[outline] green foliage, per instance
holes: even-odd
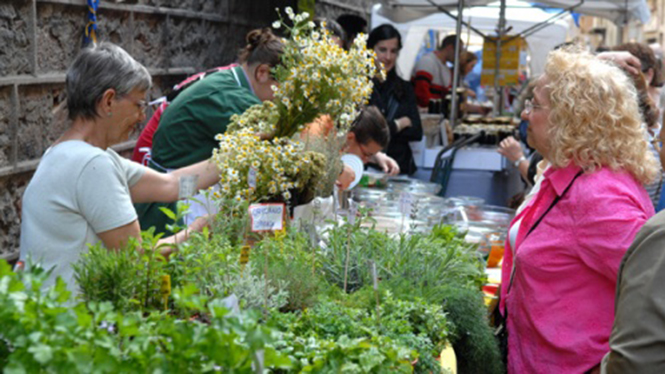
[[[186,284],[192,284],[205,295],[211,298],[223,298],[229,296],[237,275],[240,271],[239,262],[239,250],[233,246],[230,239],[223,235],[213,235],[209,238],[205,235],[193,234],[187,243],[181,246],[177,253],[172,254],[166,267],[174,287],[182,286]]]
[[[274,315],[271,322],[282,330],[286,330],[299,337],[323,339],[335,339],[344,336],[354,339],[364,339],[383,342],[404,347],[418,352],[418,362],[415,368],[418,373],[439,372],[440,366],[436,360],[447,339],[448,323],[445,314],[440,307],[420,301],[412,302],[397,300],[388,292],[383,295],[380,308],[375,308],[375,303],[364,308],[354,308],[346,306],[340,301],[324,300],[297,316]],[[411,356],[411,361],[417,356]]]
[[[440,303],[443,296],[441,289],[453,283],[456,287],[469,288],[479,290],[486,278],[483,265],[474,247],[459,238],[455,238],[447,242],[432,236],[415,234],[409,237],[401,236],[397,247],[392,258],[381,262],[383,271],[388,274],[385,278],[386,287],[394,291],[396,295],[409,299],[419,297],[434,303]]]
[[[161,312],[142,313],[138,312],[122,313],[114,310],[111,303],[73,303],[64,283],[58,278],[55,286],[44,292],[40,290],[45,275],[36,271],[13,273],[6,262],[0,262],[0,335],[7,349],[0,350],[0,369],[8,373],[58,372],[81,373],[154,372],[207,372],[215,370],[228,373],[253,373],[252,365],[256,362],[257,351],[264,350],[264,366],[270,370],[286,369],[291,365],[290,360],[280,354],[269,344],[276,332],[259,323],[254,315],[230,316],[219,301],[210,301],[198,295],[194,287],[175,290],[176,300],[180,307],[209,316],[206,324],[195,321],[180,320]]]
[[[485,282],[484,267],[473,246],[465,242],[453,229],[446,226],[439,226],[429,235],[415,233],[409,236],[401,235],[397,241],[387,235],[363,226],[363,219],[357,219],[354,225],[347,223],[334,226],[326,232],[326,248],[321,257],[327,280],[343,288],[347,254],[349,254],[348,269],[347,290],[351,292],[373,282],[369,261],[375,262],[377,267],[377,277],[390,289],[400,296],[419,297],[438,304],[442,299],[438,290],[445,285],[454,284],[463,287],[479,288]]]
[[[108,251],[101,243],[90,247],[88,253],[84,254],[79,262],[72,265],[75,273],[75,278],[80,288],[82,299],[88,302],[95,301],[110,301],[117,310],[125,312],[131,310],[163,309],[163,301],[160,289],[160,276],[166,273],[164,259],[159,253],[157,242],[162,235],[153,236],[154,229],[142,233],[143,243],[131,239],[125,249],[114,251]]]
[[[306,373],[324,373],[328,374],[345,373],[412,373],[413,369],[410,363],[410,358],[415,356],[414,352],[396,344],[389,338],[385,337],[361,338],[352,339],[344,335],[334,339],[322,339],[314,337],[304,337],[291,333],[286,333],[273,345],[280,353],[288,355],[292,365],[291,372]]]
[[[395,241],[385,234],[362,226],[367,219],[365,210],[361,210],[361,216],[352,224],[345,219],[343,224],[334,223],[330,229],[326,230],[323,236],[325,240],[324,249],[321,254],[321,260],[326,279],[343,290],[346,277],[347,292],[352,292],[372,283],[371,271],[368,261],[383,258],[391,253]],[[347,266],[347,252],[348,256],[348,271],[345,271]]]
[[[482,299],[482,295],[480,291],[452,286],[443,289],[443,308],[448,315],[452,323],[450,340],[457,355],[458,372],[468,374],[502,374],[504,367],[495,337],[487,319],[487,310]]]
[[[143,239],[148,249],[142,254],[133,247],[116,253],[94,247],[77,268],[83,294],[91,309],[108,300],[130,320],[134,319],[148,327],[136,327],[169,352],[175,338],[184,347],[177,360],[193,359],[196,351],[205,352],[207,343],[196,343],[199,336],[213,334],[190,326],[187,319],[193,318],[214,326],[219,300],[232,294],[238,295],[243,309],[262,311],[269,325],[285,332],[279,333],[269,330],[261,341],[268,342],[271,334],[276,337],[271,355],[287,357],[292,372],[397,372],[438,373],[441,369],[436,359],[447,340],[451,341],[458,355],[460,372],[491,373],[501,370],[496,344],[487,324],[485,309],[478,290],[484,279],[483,267],[472,245],[467,244],[455,229],[447,226],[438,226],[428,235],[415,233],[395,239],[366,227],[363,216],[353,224],[334,225],[324,233],[324,249],[313,246],[306,234],[291,228],[283,234],[265,235],[250,251],[249,262],[244,269],[239,265],[241,240],[225,234],[193,235],[188,243],[181,243],[168,262],[155,254],[157,238],[146,232]],[[169,274],[174,290],[167,312],[156,312],[165,308],[158,284],[161,276]],[[370,262],[376,263],[379,291],[374,292]],[[254,316],[252,334],[261,335],[265,325],[259,325]],[[32,348],[41,360],[49,356],[48,349]],[[251,354],[241,350],[238,360],[251,363]],[[142,338],[131,332],[125,344],[131,345]],[[342,292],[348,252],[347,293]],[[124,322],[106,318],[111,325],[121,329]],[[162,330],[157,321],[164,319],[173,322]],[[225,341],[229,352],[240,349]],[[216,335],[215,341],[226,339]],[[417,358],[413,368],[409,363]]]
[[[285,312],[303,310],[312,306],[316,303],[319,293],[325,290],[325,284],[320,275],[318,259],[318,248],[312,247],[305,235],[290,229],[283,238],[269,237],[260,242],[252,251],[250,263],[254,274],[265,274],[272,283],[278,282],[288,294],[288,302],[279,309]]]
[[[234,199],[220,199],[216,201],[219,211],[212,223],[211,232],[214,233],[212,240],[216,237],[220,237],[228,241],[233,248],[244,244],[244,236],[250,220],[248,212],[249,203],[245,200],[237,201]]]

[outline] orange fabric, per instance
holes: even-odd
[[[328,114],[317,117],[312,123],[306,125],[300,135],[301,139],[305,139],[311,136],[323,137],[327,137],[334,128],[334,123],[331,117]]]

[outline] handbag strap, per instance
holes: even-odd
[[[556,196],[555,198],[547,209],[538,219],[531,227],[525,236],[522,240],[522,242],[537,228],[544,218],[561,199],[566,194],[577,178],[583,174],[583,170],[580,170],[560,195]],[[517,266],[517,258],[518,257],[514,256],[513,267],[512,265],[510,280],[506,294],[507,295],[511,288],[513,283],[514,278],[515,270]],[[517,250],[515,247],[515,254]]]

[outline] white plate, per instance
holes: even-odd
[[[355,174],[355,178],[348,188],[348,190],[354,188],[359,182],[362,177],[364,169],[364,165],[362,161],[358,156],[351,154],[344,154],[341,158],[342,162],[350,167],[354,170]]]

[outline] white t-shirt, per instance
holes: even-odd
[[[138,182],[145,172],[145,167],[121,157],[111,149],[104,150],[82,141],[73,140],[57,144],[46,151],[23,196],[20,247],[20,257],[22,261],[41,265],[45,270],[54,269],[48,280],[43,285],[44,289],[54,284],[59,275],[68,285],[69,290],[78,293],[71,264],[78,261],[82,253],[86,253],[88,244],[97,244],[100,240],[98,234],[129,224],[138,218],[132,203],[129,188]]]
[[[537,165],[537,171],[534,182],[534,185],[527,195],[526,194],[523,203],[517,208],[516,215],[519,215],[534,197],[536,196],[540,189],[541,184],[544,178],[543,177],[544,172],[549,168],[550,164],[546,160],[541,160]],[[511,249],[512,247],[514,251],[517,236],[521,225],[522,219],[518,219],[509,230],[509,238]]]
[[[413,75],[415,76],[420,71],[424,71],[428,73],[432,76],[432,80],[431,84],[440,87],[448,89],[452,86],[452,73],[450,68],[444,63],[432,52],[430,52],[422,56],[415,66]]]

